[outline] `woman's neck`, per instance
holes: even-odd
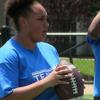
[[[34,42],[30,40],[32,39],[28,39],[30,38],[25,35],[20,33],[19,33],[15,35],[14,38],[17,42],[18,42],[24,47],[28,49],[33,50],[35,47],[36,43],[32,43]]]

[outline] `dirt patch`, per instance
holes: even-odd
[[[93,94],[93,84],[85,84],[84,94]]]

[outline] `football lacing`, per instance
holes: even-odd
[[[75,76],[71,77],[71,81],[73,94],[78,94],[78,89],[75,77],[73,77]]]

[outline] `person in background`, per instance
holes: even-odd
[[[94,100],[100,100],[100,12],[98,12],[96,16],[95,16],[88,29],[88,35],[87,39],[89,44],[91,45],[95,59],[95,68],[94,83]]]
[[[17,33],[6,42],[0,49],[0,100],[59,100],[58,96],[56,94],[54,87],[59,84],[67,84],[69,83],[61,80],[65,78],[70,78],[72,75],[72,71],[69,69],[64,65],[58,64],[60,63],[59,58],[57,51],[53,46],[49,44],[44,42],[45,40],[47,31],[49,26],[47,20],[48,15],[45,9],[42,5],[42,4],[35,0],[6,0],[5,7],[5,12],[8,17],[14,21],[17,31]],[[58,66],[60,67],[55,67]]]

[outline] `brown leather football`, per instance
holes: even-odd
[[[57,85],[55,88],[57,94],[60,99],[61,100],[66,100],[78,97],[83,96],[84,92],[84,84],[82,80],[82,75],[74,68],[72,69],[73,75],[71,78],[67,79],[64,79],[68,82],[70,83],[65,85],[60,84],[62,85]]]

